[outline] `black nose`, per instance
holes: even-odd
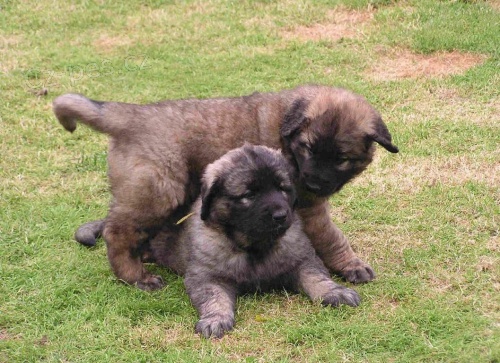
[[[280,224],[284,223],[285,222],[287,217],[287,213],[286,210],[282,209],[275,211],[272,213],[272,217],[274,221]]]

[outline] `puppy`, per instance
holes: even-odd
[[[293,165],[293,180],[298,192],[298,213],[315,250],[328,268],[353,283],[371,281],[375,275],[371,267],[357,257],[342,232],[332,223],[329,212],[328,197],[342,188],[346,183],[364,170],[373,158],[375,141],[393,154],[399,150],[391,141],[391,135],[376,110],[362,97],[343,89],[310,85],[275,93],[260,93],[234,98],[198,99],[167,101],[146,105],[94,101],[77,94],[69,94],[58,97],[53,104],[55,114],[66,130],[75,131],[77,120],[111,136],[108,158],[109,168],[108,172],[113,198],[105,223],[95,222],[84,226],[77,237],[83,244],[95,244],[95,237],[101,232],[107,244],[108,259],[114,272],[118,278],[146,290],[163,287],[161,277],[150,274],[144,267],[139,256],[144,242],[153,237],[158,227],[179,210],[188,209],[199,193],[201,174],[205,166],[217,159],[231,149],[241,146],[245,141],[282,149],[284,155]]]
[[[313,300],[320,300],[324,305],[337,306],[341,303],[356,307],[361,299],[355,291],[337,284],[331,280],[328,270],[314,252],[312,245],[302,229],[300,220],[293,210],[296,199],[293,183],[288,174],[289,165],[280,152],[263,146],[246,145],[229,152],[208,166],[202,180],[201,196],[194,204],[190,216],[177,230],[167,229],[159,234],[149,243],[148,260],[167,267],[185,276],[185,284],[188,294],[200,317],[195,330],[205,336],[219,338],[234,325],[235,302],[237,295],[243,292],[283,287],[303,291]]]

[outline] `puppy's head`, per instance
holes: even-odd
[[[295,191],[289,175],[290,166],[280,152],[263,146],[252,146],[248,144],[240,148],[232,150],[206,168],[202,181],[202,198],[201,219],[208,223],[223,228],[223,232],[243,248],[251,250],[261,250],[267,248],[290,227],[293,220],[293,208],[296,200]]]
[[[303,88],[303,96],[296,98],[287,112],[280,130],[284,149],[291,156],[296,165],[301,185],[311,192],[322,197],[330,195],[340,190],[345,184],[363,171],[373,159],[375,141],[387,150],[393,153],[397,153],[398,149],[391,141],[391,136],[377,111],[362,97],[346,90],[327,87],[313,86]]]

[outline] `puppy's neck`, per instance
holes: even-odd
[[[251,238],[245,234],[239,231],[233,231],[230,237],[228,234],[229,239],[234,245],[237,249],[246,253],[250,257],[254,259],[262,259],[272,251],[277,244],[279,238],[274,238],[272,235],[267,238],[260,238],[255,240]]]
[[[328,198],[320,197],[313,193],[307,190],[304,186],[302,182],[298,181],[295,183],[297,191],[297,202],[296,207],[297,209],[310,208],[315,207],[313,206],[321,204]]]

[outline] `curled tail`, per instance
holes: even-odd
[[[91,100],[79,94],[66,94],[56,98],[53,102],[53,110],[58,120],[66,130],[73,132],[76,128],[77,120],[87,125],[100,132],[108,134],[112,134],[116,131],[119,121],[110,115],[109,108],[110,103]]]

